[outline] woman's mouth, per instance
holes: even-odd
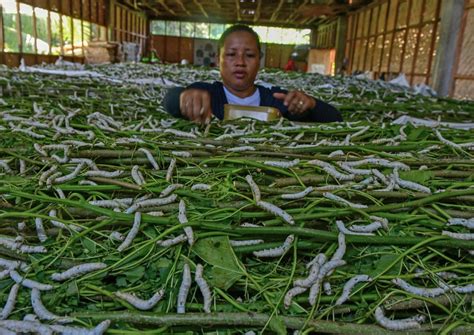
[[[234,77],[238,79],[242,79],[246,76],[246,72],[244,71],[237,71],[233,72]]]

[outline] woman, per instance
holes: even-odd
[[[278,108],[284,117],[294,121],[311,122],[325,122],[342,121],[342,117],[337,109],[300,91],[287,91],[277,87],[267,88],[254,83],[259,69],[260,59],[262,55],[259,37],[253,29],[245,25],[234,25],[227,29],[222,35],[218,43],[220,53],[219,60],[222,82],[207,83],[201,82],[194,83],[185,88],[174,88],[168,91],[164,101],[165,108],[171,114],[177,117],[183,117],[197,123],[208,123],[213,113],[218,119],[223,119],[225,104],[232,104],[252,106],[268,106]]]

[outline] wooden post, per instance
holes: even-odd
[[[457,40],[459,36],[461,25],[465,1],[463,0],[442,1],[440,28],[440,38],[437,50],[435,64],[433,71],[433,87],[440,96],[447,96],[453,81],[453,72],[455,61]]]
[[[336,40],[335,47],[336,51],[335,58],[335,62],[336,74],[340,70],[344,62],[345,55],[345,51],[347,35],[347,30],[348,20],[347,16],[338,16],[337,27]]]

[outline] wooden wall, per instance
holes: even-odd
[[[349,72],[360,71],[370,71],[374,72],[374,78],[378,78],[382,73],[387,80],[403,71],[411,85],[419,83],[430,84],[439,33],[438,27],[440,19],[441,0],[380,0],[348,16],[348,31],[346,43],[346,57],[349,61]]]
[[[142,12],[132,10],[124,6],[111,1],[110,6],[110,11],[109,15],[111,32],[111,40],[119,43],[126,42],[132,42],[141,45],[143,51],[146,47],[146,41],[148,33],[148,20],[145,14],[141,13]]]
[[[180,62],[183,59],[187,59],[191,64],[193,63],[194,47],[194,38],[157,35],[152,35],[150,39],[149,50],[154,49],[163,62],[176,63]],[[265,67],[274,68],[284,68],[294,47],[293,45],[271,44],[266,44],[265,59]]]
[[[325,49],[332,49],[336,47],[336,43],[337,27],[338,21],[337,20],[317,27],[314,31],[315,36],[312,44],[312,48]]]
[[[455,67],[453,85],[451,89],[451,94],[457,98],[467,98],[474,99],[474,20],[474,0],[466,0],[465,4],[465,8],[463,16],[460,37],[458,40],[457,54],[455,63]]]

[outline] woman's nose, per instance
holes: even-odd
[[[238,54],[236,58],[236,64],[239,65],[245,65],[245,55],[243,54]]]

